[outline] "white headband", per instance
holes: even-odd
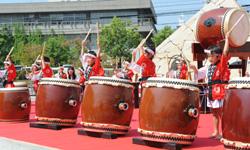
[[[150,54],[155,55],[155,53],[152,49],[148,48],[145,48],[145,51],[149,52]]]

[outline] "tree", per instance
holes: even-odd
[[[121,20],[120,18],[114,17],[110,25],[107,25],[102,28],[102,31],[100,37],[101,46],[105,53],[109,56],[114,59],[119,59],[120,64],[121,66],[121,62],[122,58],[129,60],[131,59],[131,48],[135,47],[140,43],[141,37],[137,30],[138,30],[137,27],[132,26],[130,22]]]
[[[67,42],[63,36],[60,35],[58,36],[49,37],[46,43],[46,47],[45,54],[46,55],[51,58],[51,64],[55,66],[57,66],[63,64],[68,63],[68,60],[71,59],[70,52],[70,46],[68,42]]]
[[[11,30],[6,26],[4,26],[0,31],[0,66],[4,65],[3,64],[3,60],[4,61],[7,55],[13,44],[13,38]]]
[[[170,36],[174,31],[171,27],[167,26],[162,29],[156,34],[152,37],[152,41],[154,42],[155,46],[156,47],[161,44],[164,40]]]

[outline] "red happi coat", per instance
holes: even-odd
[[[7,78],[7,82],[5,86],[5,88],[11,88],[15,87],[13,83],[15,79],[17,74],[16,73],[16,69],[14,64],[11,64],[7,70],[7,76],[8,74]]]
[[[104,70],[102,66],[101,67],[101,62],[100,57],[97,57],[95,61],[95,62],[94,66],[93,66],[89,76],[104,76]]]
[[[86,80],[83,74],[81,77],[80,75],[79,84],[82,86],[84,86],[84,84]]]
[[[220,62],[217,65],[212,77],[212,83],[213,81],[222,80],[220,81],[225,82],[229,81],[230,77],[230,71],[228,67],[228,60],[231,58],[228,56],[223,56],[222,54]],[[226,84],[224,83],[221,83],[217,84],[212,84],[212,100],[223,100],[225,95],[225,88]]]
[[[137,62],[137,64],[143,68],[142,75],[142,77],[155,77],[156,75],[155,69],[155,65],[153,61],[152,60],[148,58],[143,55],[142,55]]]
[[[182,79],[187,80],[188,78],[188,69],[185,63],[184,65],[183,63],[180,74],[179,79]]]
[[[42,77],[45,78],[52,78],[53,74],[53,72],[50,66],[48,65],[50,64],[45,64],[45,68],[42,69]]]

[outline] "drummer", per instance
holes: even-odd
[[[155,50],[152,48],[147,47],[143,47],[143,46],[141,43],[138,48],[134,51],[133,50],[133,54],[132,52],[133,60],[136,56],[137,51],[140,50],[140,57],[138,61],[135,63],[140,66],[141,66],[141,77],[140,81],[144,81],[148,79],[150,77],[154,77],[156,76],[155,69],[155,64],[152,60],[155,54]]]
[[[6,88],[11,88],[15,87],[13,82],[14,82],[15,79],[17,74],[16,73],[16,69],[14,64],[10,57],[9,56],[5,62],[4,60],[5,75],[3,77],[3,86]]]
[[[97,54],[95,51],[91,50],[84,54],[83,51],[86,47],[87,42],[85,41],[82,42],[82,47],[80,59],[82,63],[82,65],[84,69],[84,74],[86,81],[92,76],[104,76],[104,70],[102,66],[101,65],[101,57],[100,59],[101,49],[99,40],[97,40]]]
[[[225,86],[228,82],[230,75],[230,71],[228,67],[228,61],[230,58],[230,56],[228,56],[229,44],[228,34],[227,33],[226,37],[224,49],[223,51],[217,46],[211,46],[204,52],[208,53],[208,59],[211,64],[207,67],[200,68],[199,70],[193,65],[192,64],[190,68],[194,70],[197,80],[207,78],[208,82],[208,89],[209,87],[208,94],[209,94],[208,98],[208,102],[207,106],[211,108],[212,109],[213,119],[214,131],[210,137],[211,138],[220,139],[221,137],[220,133],[219,132],[219,125],[221,120],[223,101],[225,94]]]
[[[68,74],[64,73],[64,67],[62,66],[60,66],[58,72],[55,76],[56,78],[63,79],[67,79],[67,75]]]
[[[79,73],[79,77],[78,81],[81,87],[81,91],[85,90],[84,89],[85,78],[84,75],[84,69],[85,68],[81,67],[79,68],[78,69]]]
[[[170,78],[183,79],[187,80],[188,78],[188,70],[186,65],[184,61],[185,60],[181,60],[176,62],[177,66],[177,70],[172,70],[167,73],[167,77]]]
[[[113,75],[118,78],[125,79],[132,81],[132,78],[134,74],[133,72],[129,67],[130,63],[128,61],[124,61],[123,64],[123,69],[120,71],[118,71]]]
[[[33,81],[33,87],[36,94],[38,89],[38,84],[41,78],[41,70],[40,70],[41,68],[39,64],[35,63],[33,64],[32,65],[32,72],[26,76],[26,78],[32,81]]]
[[[53,72],[50,66],[50,61],[49,57],[43,56],[41,56],[42,70],[42,78],[52,78],[53,74]]]

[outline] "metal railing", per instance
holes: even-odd
[[[81,30],[82,33],[84,30],[88,31],[88,29],[93,27],[96,26],[96,20],[83,20],[81,21],[57,21],[39,22],[12,22],[0,23],[0,28],[6,27],[6,26],[13,30],[15,27],[15,25],[23,25],[26,31],[26,32],[33,31],[37,29],[41,30],[44,33],[50,32],[52,29],[56,32],[69,32],[75,30]],[[153,22],[152,18],[141,18],[137,20],[139,21],[137,22],[132,22],[132,24],[140,27],[151,26],[153,26]],[[99,25],[106,25],[101,23],[106,21],[104,20],[99,20],[97,21],[101,24]]]

